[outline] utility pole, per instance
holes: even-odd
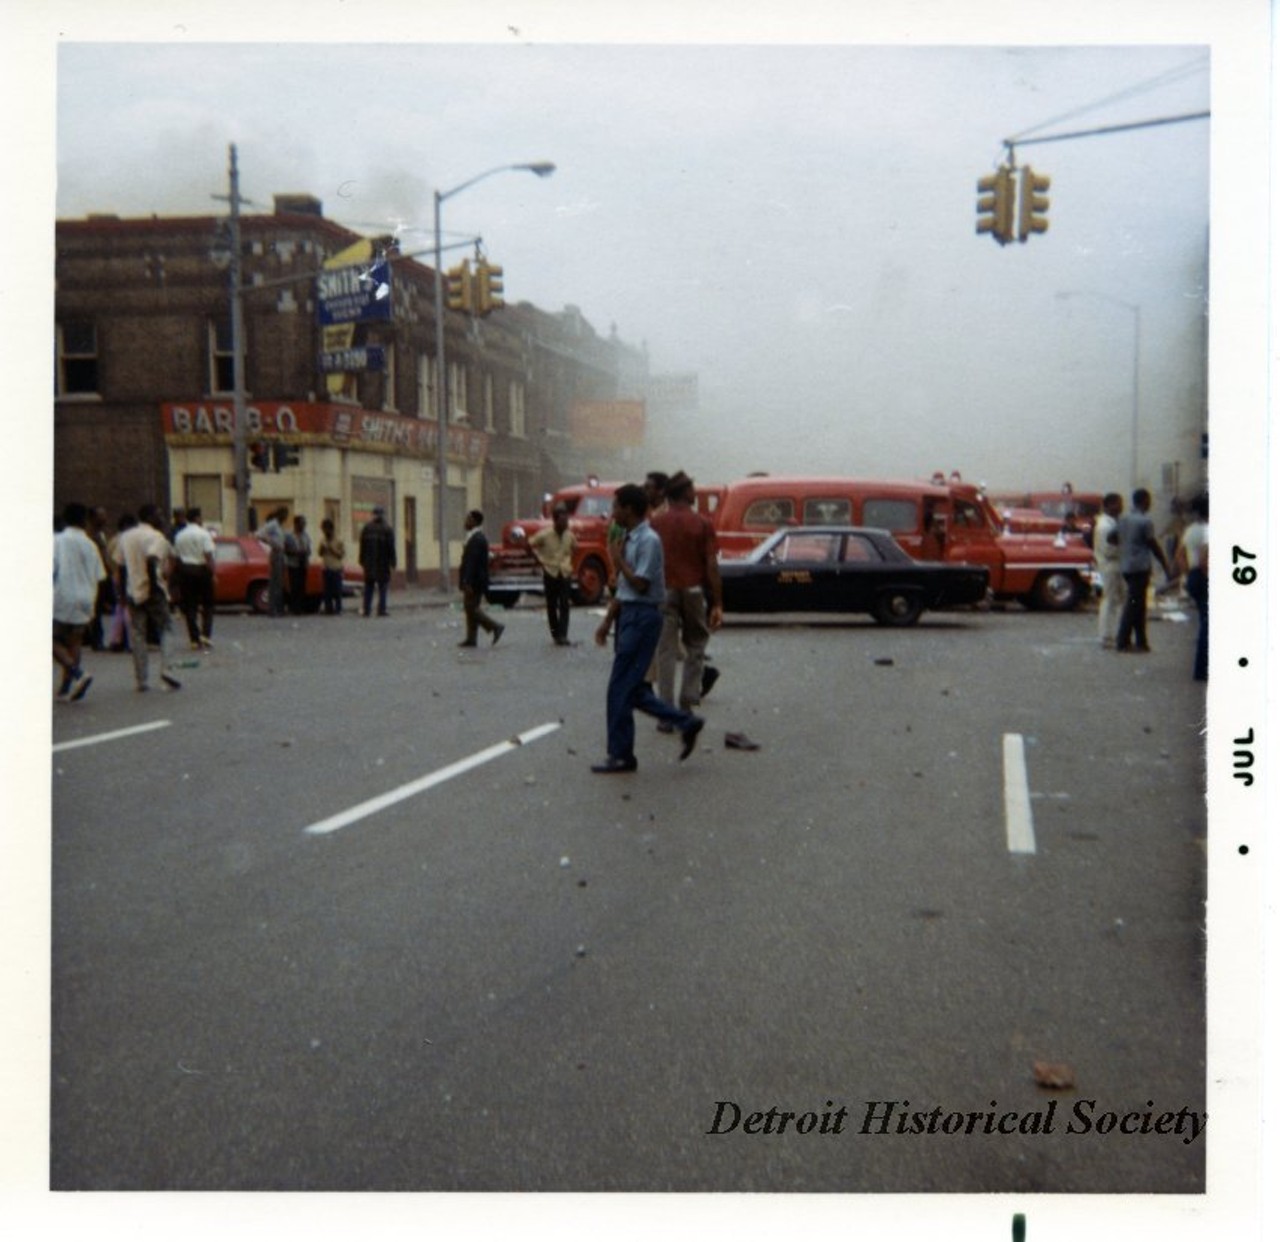
[[[236,145],[229,146],[229,195],[213,197],[227,201],[230,207],[228,241],[230,250],[229,265],[229,285],[231,317],[231,343],[233,358],[233,454],[236,503],[235,530],[238,535],[248,534],[248,509],[249,491],[247,461],[247,417],[245,395],[245,369],[242,288],[240,214],[241,202],[248,203],[240,196]]]

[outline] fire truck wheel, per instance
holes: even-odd
[[[1031,595],[1032,606],[1036,609],[1050,611],[1069,611],[1075,608],[1082,594],[1082,586],[1079,576],[1072,571],[1062,570],[1060,571],[1045,571],[1036,580]]]
[[[514,607],[520,598],[520,591],[489,591],[487,598],[491,605],[505,609],[510,609]]]
[[[587,557],[578,568],[575,601],[582,606],[593,606],[599,603],[604,595],[607,584],[607,572],[603,563],[597,557]]]

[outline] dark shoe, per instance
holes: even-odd
[[[656,727],[658,732],[664,734],[670,734],[675,732],[675,727],[670,721],[660,721]]]
[[[505,631],[505,625],[500,624],[496,624],[492,634],[492,645],[496,645]]]
[[[634,756],[628,759],[620,759],[612,757],[607,758],[603,763],[592,765],[591,772],[599,774],[614,774],[636,772],[638,765],[637,761]]]
[[[82,700],[89,689],[93,681],[93,676],[81,673],[79,674],[69,695],[70,701],[78,701]]]
[[[1138,644],[1132,649],[1135,653],[1142,654],[1149,654],[1152,650],[1147,644]]]
[[[752,740],[744,734],[737,732],[728,732],[725,736],[725,748],[749,751],[755,751],[760,749],[760,745]]]
[[[178,679],[167,673],[161,673],[161,679],[162,683],[171,690],[180,690],[182,684]]]
[[[705,697],[710,691],[720,677],[720,671],[712,665],[705,665],[702,674],[700,691],[701,697]]]
[[[703,718],[695,717],[689,727],[682,731],[682,747],[679,757],[680,761],[686,759],[695,749],[698,737],[705,725]]]

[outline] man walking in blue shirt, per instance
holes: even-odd
[[[682,738],[681,760],[691,755],[705,722],[690,711],[682,710],[659,698],[645,678],[663,630],[662,606],[666,598],[662,543],[647,521],[648,500],[641,486],[626,483],[615,492],[613,518],[625,534],[610,544],[610,556],[617,575],[617,592],[594,638],[603,647],[616,618],[615,654],[607,691],[607,759],[591,768],[594,773],[611,774],[636,771],[638,764],[634,753],[635,709],[672,725]]]

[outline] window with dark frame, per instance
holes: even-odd
[[[99,361],[95,326],[92,322],[71,320],[58,325],[57,338],[58,349],[57,392],[59,396],[94,395],[99,394]]]
[[[234,355],[232,339],[231,323],[229,317],[210,320],[208,325],[209,374],[210,393],[229,394],[234,392],[235,383],[234,368]]]

